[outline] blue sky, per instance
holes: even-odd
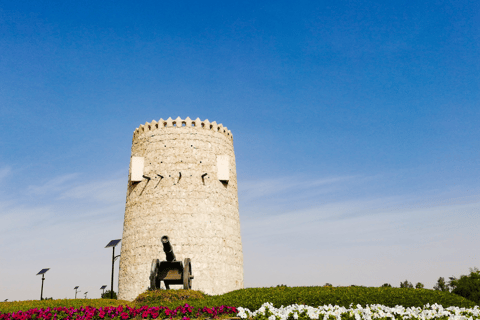
[[[35,274],[42,268],[51,267],[46,276],[45,296],[72,298],[74,285],[91,297],[100,296],[99,286],[109,283],[111,251],[103,248],[110,239],[121,238],[132,134],[134,129],[147,121],[176,116],[214,120],[232,130],[236,155],[246,286],[305,285],[352,285],[378,286],[386,282],[398,287],[400,281],[422,282],[431,289],[438,278],[467,274],[470,267],[479,266],[480,186],[479,182],[480,62],[480,4],[475,1],[245,1],[236,3],[221,1],[73,1],[3,1],[0,10],[0,300],[38,299],[41,281]]]

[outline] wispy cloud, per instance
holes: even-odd
[[[373,182],[381,186],[387,184],[388,177],[380,175],[370,176],[346,176],[330,177],[322,179],[300,178],[296,176],[284,177],[277,179],[273,179],[246,181],[240,181],[239,195],[241,202],[241,207],[247,211],[258,209],[264,210],[268,208],[277,210],[277,214],[287,214],[294,212],[314,210],[329,212],[331,207],[335,209],[335,218],[340,219],[355,217],[359,214],[366,215],[384,214],[386,212],[400,212],[439,207],[476,203],[480,202],[480,191],[472,190],[468,191],[460,189],[450,190],[425,190],[420,193],[398,193],[398,189],[387,193],[380,186],[375,190],[372,186]],[[358,190],[370,190],[369,194],[358,192]],[[328,210],[316,210],[319,208],[325,208]]]
[[[125,196],[126,184],[124,176],[123,178],[116,178],[91,182],[79,185],[72,186],[72,187],[60,193],[58,199],[89,199],[107,203],[121,202]]]
[[[31,185],[27,187],[27,192],[33,195],[40,195],[53,194],[71,187],[71,182],[80,175],[77,173],[71,173],[73,174],[68,174],[53,178],[40,185]]]
[[[240,190],[239,190],[246,201],[275,195],[276,196],[292,191],[299,194],[302,190],[327,186],[331,187],[339,183],[348,181],[357,177],[353,176],[347,176],[324,178],[325,179],[308,180],[308,178],[300,176],[287,176],[282,178],[252,181],[243,181],[240,185]]]
[[[63,297],[64,292],[70,292],[70,283],[66,284],[64,280],[68,278],[80,280],[84,287],[89,286],[96,287],[104,279],[108,279],[107,271],[101,267],[109,264],[107,255],[103,248],[110,239],[121,237],[122,230],[126,181],[119,175],[92,179],[76,173],[51,178],[41,184],[28,186],[12,194],[7,191],[0,193],[0,241],[2,248],[2,257],[0,261],[0,270],[9,277],[0,277],[0,286],[9,293],[9,299],[22,298],[36,298],[29,295],[30,289],[24,290],[30,286],[28,275],[33,275],[39,270],[30,270],[50,266],[54,271],[48,276],[59,277],[55,280],[50,279],[52,286],[49,295],[56,297]]]
[[[282,178],[276,179],[249,181],[240,181],[239,198],[241,211],[247,215],[251,213],[255,215],[259,214],[278,215],[283,213],[294,212],[301,210],[306,210],[312,207],[324,206],[330,204],[338,205],[344,201],[354,201],[356,196],[358,189],[363,189],[374,180],[381,179],[381,176],[368,176],[353,175],[349,176],[326,177],[321,179],[312,179],[307,176],[287,176]]]
[[[9,167],[2,167],[4,168],[0,168],[0,181],[1,181],[7,177],[11,172],[11,168]]]
[[[458,270],[458,274],[466,272],[465,268],[474,266],[473,257],[480,254],[479,249],[472,248],[471,244],[480,241],[476,228],[480,223],[480,192],[459,190],[438,192],[426,191],[421,194],[410,194],[373,192],[366,197],[353,191],[367,189],[373,180],[382,187],[385,183],[386,177],[354,175],[313,179],[306,177],[288,176],[277,179],[250,181],[240,181],[240,211],[245,267],[245,286],[274,285],[284,283],[291,285],[316,285],[328,282],[338,285],[380,285],[384,282],[395,284],[402,280],[421,281],[431,288],[439,276],[451,276],[442,270]],[[32,279],[24,276],[39,271],[29,269],[35,260],[35,268],[52,267],[54,271],[49,276],[59,278],[50,280],[60,294],[50,294],[57,298],[70,289],[64,280],[74,274],[77,284],[94,287],[108,277],[109,255],[105,254],[104,245],[111,239],[121,237],[126,186],[125,177],[121,174],[95,179],[73,173],[53,178],[43,183],[25,187],[26,194],[19,192],[17,197],[0,192],[0,242],[3,248],[0,268],[10,276],[1,278],[0,286],[9,290],[11,300],[16,297],[27,298],[21,290],[30,287]],[[299,264],[306,271],[302,274],[298,273]]]
[[[427,190],[420,194],[388,194],[379,192],[364,196],[351,193],[352,189],[366,188],[372,179],[381,180],[382,176],[370,177],[354,177],[308,180],[291,188],[277,186],[276,181],[252,181],[247,184],[248,190],[255,196],[241,198],[249,203],[241,203],[242,240],[244,245],[247,285],[273,285],[284,283],[291,285],[310,285],[330,282],[339,285],[359,284],[364,285],[380,285],[384,282],[395,284],[407,278],[411,281],[420,281],[432,288],[438,276],[449,276],[442,273],[443,269],[463,271],[473,255],[461,249],[470,247],[471,243],[480,240],[475,230],[480,223],[480,192],[472,192],[467,195],[461,192],[433,192]],[[322,270],[321,274],[313,272],[310,277],[286,276],[295,275],[299,265],[292,262],[300,260],[303,270]],[[268,274],[259,272],[263,267],[267,268],[273,262],[276,270]],[[292,261],[285,260],[279,264],[275,257],[288,256]],[[324,193],[319,202],[319,190]],[[294,180],[286,177],[283,182]],[[449,261],[457,261],[454,267]],[[275,201],[282,204],[275,207]],[[377,181],[381,186],[385,181]],[[371,279],[379,279],[374,284]],[[271,212],[272,205],[277,209]],[[266,187],[269,192],[262,192]],[[248,266],[254,264],[255,268]]]

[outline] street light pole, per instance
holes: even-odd
[[[43,293],[44,279],[45,281],[44,274],[51,268],[44,268],[46,269],[42,269],[39,273],[36,274],[39,275],[41,274],[42,276],[41,294],[40,300],[43,300]]]
[[[112,264],[111,283],[111,291],[110,296],[112,300],[113,298],[113,291],[114,273],[114,264],[115,260],[121,255],[115,256],[115,247],[121,240],[122,239],[118,239],[116,240],[111,240],[107,245],[105,248],[111,247],[113,248],[112,255]]]
[[[44,279],[44,274],[42,274],[42,279],[41,292],[41,296],[40,300],[43,300],[43,289],[44,283],[45,277]]]
[[[102,297],[103,298],[105,298],[105,287],[106,289],[107,285],[102,285],[100,289],[101,290],[103,290]]]
[[[113,290],[114,274],[114,269],[115,253],[115,247],[113,247],[112,256],[112,264],[111,281],[111,295],[110,293],[111,299],[113,299]]]

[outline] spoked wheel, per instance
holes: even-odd
[[[192,280],[194,277],[192,273],[191,262],[190,258],[185,258],[184,262],[183,279],[183,283],[184,289],[191,289],[192,285]]]
[[[152,290],[156,289],[160,289],[160,281],[157,281],[157,277],[159,269],[159,259],[153,259],[151,267],[150,278],[150,289]]]

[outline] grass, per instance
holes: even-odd
[[[102,299],[58,299],[56,300],[32,300],[20,301],[4,302],[0,302],[0,313],[8,313],[15,312],[20,310],[24,311],[36,308],[42,308],[67,307],[71,307],[78,308],[84,306],[90,306],[99,308],[109,306],[132,305],[132,302],[124,300]]]

